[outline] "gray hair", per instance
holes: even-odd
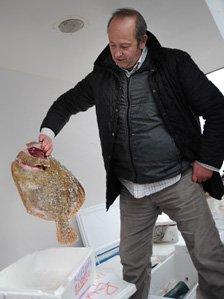
[[[107,27],[107,31],[109,28],[110,24],[112,20],[116,18],[131,17],[135,17],[136,19],[136,39],[138,43],[142,40],[143,36],[146,34],[147,30],[147,25],[145,20],[143,17],[137,10],[129,8],[119,8],[121,9],[117,9],[112,15],[108,22]]]

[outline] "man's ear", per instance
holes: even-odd
[[[145,46],[148,39],[148,36],[145,34],[142,38],[142,40],[140,42],[140,49],[143,49]]]

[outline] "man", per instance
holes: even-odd
[[[119,9],[112,16],[108,24],[109,45],[104,49],[95,62],[93,71],[73,88],[58,98],[50,108],[42,124],[39,139],[47,156],[52,152],[52,136],[57,135],[72,114],[86,110],[95,104],[103,157],[107,176],[107,210],[120,193],[121,229],[120,256],[123,267],[124,279],[137,285],[137,292],[130,298],[147,299],[150,279],[150,258],[152,251],[152,235],[157,216],[162,211],[168,214],[178,225],[199,275],[198,298],[211,299],[224,299],[224,247],[220,239],[205,198],[201,183],[216,197],[221,198],[223,191],[218,170],[222,165],[224,149],[224,97],[197,67],[188,54],[180,50],[163,48],[152,33],[148,32],[145,21],[139,12],[131,9]],[[201,134],[198,118],[201,114],[206,120],[203,136]]]

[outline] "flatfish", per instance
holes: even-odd
[[[27,148],[19,152],[16,158],[12,163],[11,168],[13,178],[23,203],[28,213],[43,219],[51,221],[55,221],[57,230],[57,238],[59,243],[68,245],[74,243],[78,238],[77,234],[74,229],[70,226],[69,221],[75,215],[82,205],[85,199],[85,193],[83,188],[80,183],[72,173],[64,167],[61,163],[51,156],[47,157],[45,155],[41,148],[41,144],[36,142],[27,143]]]

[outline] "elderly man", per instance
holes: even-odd
[[[175,220],[185,240],[188,249],[199,276],[198,298],[211,299],[224,299],[224,247],[220,239],[204,195],[203,187],[212,195],[220,199],[223,194],[223,187],[218,171],[222,164],[224,152],[224,98],[219,91],[198,68],[187,53],[180,50],[162,47],[152,33],[148,32],[144,18],[138,11],[131,9],[118,9],[112,16],[108,24],[109,45],[104,49],[95,62],[93,71],[75,86],[57,99],[50,108],[42,124],[39,139],[47,156],[52,152],[52,139],[59,132],[72,115],[87,109],[95,104],[103,157],[107,176],[107,210],[120,193],[121,230],[120,253],[124,279],[137,285],[137,291],[131,298],[147,299],[150,285],[150,259],[152,252],[152,239],[153,229],[158,215],[162,210]],[[203,116],[206,120],[202,136],[198,116]]]

